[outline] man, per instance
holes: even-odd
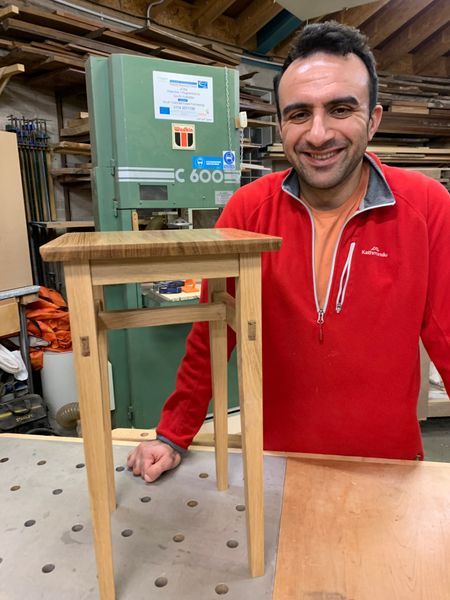
[[[450,392],[450,197],[442,185],[419,174],[383,165],[365,149],[379,126],[383,108],[377,104],[377,78],[374,59],[359,31],[332,22],[307,26],[299,35],[275,83],[280,132],[286,154],[293,168],[285,172],[270,174],[238,190],[228,204],[216,225],[282,236],[282,250],[262,256],[264,448],[274,450],[411,459],[424,457],[415,409],[420,385],[419,335]],[[149,482],[176,465],[203,421],[211,394],[208,329],[205,323],[194,325],[178,375],[176,390],[167,401],[157,430],[159,441],[142,443],[131,454],[127,465]]]

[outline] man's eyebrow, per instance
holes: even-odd
[[[340,104],[349,104],[354,106],[358,106],[361,104],[360,103],[357,98],[356,98],[352,96],[345,96],[341,97],[335,98],[328,102],[325,106],[329,107],[330,106],[334,106]]]
[[[350,96],[346,96],[334,98],[325,104],[326,108],[342,104],[346,104],[359,107],[360,103],[356,97],[348,95]],[[310,109],[313,105],[313,104],[302,102],[296,102],[288,105],[283,109],[282,114],[283,117],[294,111],[299,110]]]

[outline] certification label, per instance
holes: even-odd
[[[214,123],[213,98],[213,79],[209,77],[203,77],[165,72],[153,71],[153,87],[155,118],[160,119],[206,122]]]

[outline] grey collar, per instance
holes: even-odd
[[[384,176],[378,164],[366,153],[363,158],[368,161],[370,168],[369,180],[367,192],[360,206],[359,211],[389,205],[394,205],[396,202],[392,192],[388,185]],[[291,168],[289,172],[284,179],[282,183],[282,189],[286,192],[300,201],[300,187],[297,175],[295,169]]]

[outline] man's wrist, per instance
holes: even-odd
[[[162,442],[168,445],[174,450],[178,452],[182,457],[186,455],[188,451],[180,446],[179,446],[164,436],[157,434],[157,440]]]

